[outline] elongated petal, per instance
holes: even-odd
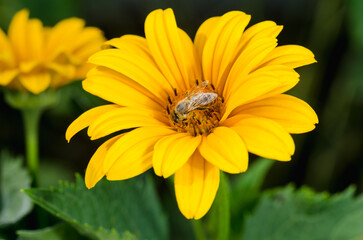
[[[223,92],[223,96],[229,96],[230,90],[236,88],[232,86],[237,82],[244,78],[254,70],[260,63],[262,59],[275,48],[277,44],[277,40],[274,38],[270,38],[266,37],[264,38],[259,38],[247,44],[246,48],[243,50],[236,60],[233,65],[226,81],[225,86]]]
[[[97,182],[101,180],[105,174],[103,167],[105,156],[108,150],[121,136],[117,136],[110,139],[101,145],[94,154],[90,160],[87,167],[85,175],[85,183],[87,188],[89,189],[95,186]]]
[[[64,77],[68,78],[72,78],[74,75],[76,71],[76,66],[75,66],[72,64],[61,64],[54,62],[50,62],[46,64],[47,68],[48,68],[54,71],[58,74]],[[52,85],[58,85],[62,84],[62,82],[58,83],[59,84],[53,82],[52,80]]]
[[[177,26],[174,14],[172,9],[167,9],[164,11],[160,9],[152,12],[148,15],[145,21],[145,34],[149,48],[159,68],[171,85],[182,90],[186,90],[190,81],[190,72],[196,72],[196,65],[192,63],[197,61],[193,58],[197,55],[193,52],[187,52],[193,50],[193,44],[190,38],[185,39],[185,35],[182,36]],[[184,47],[189,44],[191,46]]]
[[[244,143],[238,134],[232,130],[226,127],[218,127],[211,132],[208,136],[203,136],[202,142],[199,147],[199,150],[201,154],[207,161],[216,166],[220,169],[226,172],[231,173],[240,173],[246,171],[248,166],[248,153],[246,147]]]
[[[121,51],[118,49],[107,49],[98,52],[93,55],[89,58],[89,62],[96,65],[103,66],[118,72],[128,77],[147,89],[161,100],[167,99],[169,93],[172,93],[172,89],[164,77],[157,68],[155,64],[147,59],[134,53]]]
[[[177,171],[176,171],[174,180],[175,184],[175,191],[178,204],[180,210],[187,219],[199,219],[205,215],[210,208],[213,202],[219,186],[220,177],[220,173],[218,168],[204,159],[197,150],[184,166]]]
[[[237,115],[227,120],[222,123],[223,127],[224,126],[230,127],[234,131],[242,138],[246,145],[249,152],[253,153],[262,157],[285,161],[291,160],[291,156],[295,150],[293,139],[283,127],[274,121],[269,119],[264,118],[260,118],[243,115]]]
[[[196,35],[195,34],[194,44],[198,54],[200,60],[201,58],[202,60],[202,56],[205,44],[208,38],[217,24],[221,17],[211,17],[202,23],[198,29]]]
[[[38,94],[48,88],[50,84],[51,80],[51,78],[50,73],[46,72],[42,73],[38,73],[22,75],[19,75],[19,78],[22,85],[29,91],[35,94]]]
[[[293,70],[287,67],[283,66],[269,66],[267,67],[261,68],[245,77],[240,79],[236,79],[234,83],[230,93],[225,97],[226,101],[226,105],[222,120],[225,120],[233,110],[246,103],[269,97],[275,95],[279,94],[295,86],[299,79],[299,75]]]
[[[157,142],[154,149],[153,162],[153,167],[156,174],[165,178],[170,176],[187,162],[198,146],[201,140],[201,135],[194,137],[187,133],[176,133],[172,135],[164,137]]]
[[[8,84],[18,75],[19,71],[16,69],[12,69],[14,70],[9,70],[1,71],[0,74],[0,85],[6,86]]]
[[[134,35],[125,35],[118,38],[114,38],[106,42],[105,43],[106,46],[109,45],[114,47],[122,51],[126,51],[127,52],[136,54],[144,58],[148,59],[148,61],[153,62],[154,62],[152,56],[148,47],[146,39],[142,37]]]
[[[53,28],[49,30],[49,33],[47,43],[45,47],[45,55],[49,60],[53,60],[59,56],[59,54],[66,52],[70,46],[74,43],[76,37],[83,29],[85,24],[84,20],[77,18],[69,18],[64,20],[63,20],[56,24]]]
[[[278,123],[283,127],[290,133],[302,133],[307,132],[313,130],[318,122],[318,118],[316,114],[312,108],[308,104],[301,100],[295,97],[288,95],[283,94],[268,98],[255,102],[243,106],[234,114],[248,114],[273,120]]]
[[[264,65],[285,65],[292,68],[296,68],[302,66],[314,63],[316,62],[314,55],[310,50],[304,47],[296,45],[283,45],[285,46],[281,46],[277,47],[267,55],[265,59],[261,62],[261,66]]]
[[[239,49],[241,51],[242,51],[247,47],[250,42],[260,38],[268,38],[273,39],[277,37],[282,30],[284,26],[278,25],[272,21],[264,21],[256,24],[250,27],[244,32],[240,42]]]
[[[27,26],[29,14],[29,12],[27,9],[23,9],[15,14],[9,26],[8,33],[9,39],[13,47],[14,51],[18,57],[20,59],[24,59],[27,57],[28,53],[27,44],[26,45],[27,37]]]
[[[0,29],[0,50],[1,48],[0,57],[0,65],[4,64],[5,65],[9,67],[15,67],[15,65],[14,54],[13,49],[8,38],[1,28]]]
[[[92,94],[100,97],[106,100],[117,104],[121,106],[128,106],[144,108],[150,109],[149,108],[162,110],[166,108],[166,103],[161,102],[153,95],[146,89],[135,82],[125,77],[110,70],[103,68],[97,67],[99,68],[92,69],[88,74],[86,79],[82,83],[83,88],[88,92]]]
[[[283,93],[293,88],[299,81],[300,76],[296,71],[289,67],[282,65],[269,65],[260,68],[253,72],[254,73],[260,73],[264,72],[266,73],[270,73],[275,76],[270,80],[280,82],[280,86],[276,88],[262,96],[254,100],[254,101],[273,96]]]
[[[76,35],[76,39],[69,45],[68,50],[70,52],[74,52],[72,53],[79,57],[84,57],[83,53],[87,51],[85,49],[89,48],[93,48],[93,45],[97,46],[97,50],[101,50],[101,45],[104,41],[103,35],[101,30],[95,27],[87,27],[82,29],[80,33]],[[86,55],[90,57],[90,54]]]
[[[165,127],[141,127],[127,133],[112,146],[107,153],[103,167],[105,172],[109,178],[114,180],[119,179],[124,179],[130,176],[143,171],[150,167],[152,163],[152,155],[155,143],[161,138],[175,133],[175,131]],[[140,166],[142,170],[138,171],[136,166]],[[132,170],[132,172],[128,172],[127,169]]]
[[[0,27],[0,50],[1,48],[3,52],[4,49],[8,49],[10,48],[10,44],[8,39],[6,35],[2,29]]]
[[[179,30],[179,34],[181,41],[182,46],[184,50],[185,58],[189,59],[188,66],[188,78],[189,82],[186,82],[187,87],[194,87],[196,83],[196,80],[202,80],[202,70],[201,61],[194,46],[192,41],[188,35],[187,34],[187,33],[180,29],[177,30]]]
[[[43,26],[42,22],[38,19],[30,19],[28,23],[27,46],[29,53],[29,58],[34,59],[40,59],[42,56],[43,51],[44,47],[44,41]]]
[[[110,111],[118,108],[120,107],[114,104],[108,104],[110,105],[105,105],[93,108],[85,112],[81,115],[68,126],[70,127],[67,128],[65,136],[66,136],[66,140],[69,142],[72,137],[77,133],[83,129],[89,126],[97,117]]]
[[[92,140],[103,137],[115,132],[126,129],[138,127],[153,126],[167,126],[168,122],[167,118],[162,118],[163,114],[160,117],[160,112],[149,110],[145,110],[136,108],[124,107],[119,107],[111,110],[101,115],[94,120],[90,125],[88,129],[88,134]]]
[[[229,72],[237,52],[237,47],[240,41],[242,34],[250,19],[250,16],[240,11],[231,11],[222,16],[214,27],[207,40],[204,46],[202,57],[203,71],[205,79],[210,80],[219,90],[219,85],[224,83],[226,76],[225,72]]]

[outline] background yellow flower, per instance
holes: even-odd
[[[1,28],[0,31],[0,85],[15,89],[28,91],[32,93],[37,94],[45,90],[49,87],[58,87],[68,83],[73,80],[83,78],[90,65],[85,63],[87,59],[91,54],[100,49],[101,44],[104,40],[102,33],[98,28],[92,27],[85,27],[84,20],[77,18],[71,18],[61,21],[52,28],[44,27],[41,21],[37,19],[29,19],[29,11],[24,9],[15,14],[8,29],[8,37]]]
[[[137,128],[127,133],[115,136],[101,145],[91,159],[86,172],[86,186],[91,189],[105,174],[109,180],[120,180],[130,178],[140,174],[152,167],[157,175],[167,178],[175,173],[175,189],[179,208],[185,217],[198,219],[205,215],[212,204],[219,185],[220,170],[230,173],[240,173],[246,171],[248,166],[248,152],[269,158],[285,161],[290,160],[295,150],[294,143],[289,133],[302,133],[312,130],[318,121],[316,114],[306,103],[294,97],[282,94],[297,84],[299,77],[294,68],[315,62],[314,55],[306,48],[295,45],[277,46],[277,36],[283,28],[270,21],[261,22],[246,29],[251,16],[239,11],[229,12],[220,17],[210,18],[201,25],[193,42],[186,33],[177,27],[173,11],[169,9],[152,11],[145,20],[145,38],[133,35],[128,35],[106,42],[113,48],[100,51],[91,56],[89,61],[97,66],[89,72],[83,86],[85,90],[112,103],[92,109],[84,113],[70,125],[66,133],[67,140],[83,128],[88,127],[88,134],[93,140],[124,129]]]

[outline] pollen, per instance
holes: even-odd
[[[167,111],[169,118],[170,125],[178,132],[187,132],[194,136],[207,134],[214,128],[218,126],[221,118],[221,111],[223,103],[223,99],[216,93],[214,86],[206,81],[200,83],[196,80],[196,86],[181,94],[177,95],[175,90],[174,92],[174,96],[169,96],[168,99]]]

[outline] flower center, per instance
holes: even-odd
[[[188,132],[194,136],[209,133],[211,130],[219,125],[219,121],[221,117],[221,111],[223,102],[223,98],[216,93],[214,86],[206,81],[200,83],[196,80],[196,86],[181,94],[179,94],[175,88],[174,93],[175,95],[168,98],[169,103],[167,106],[170,124],[179,132]]]

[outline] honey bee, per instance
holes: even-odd
[[[183,121],[183,120],[187,118],[189,113],[196,109],[200,109],[210,104],[217,99],[218,95],[217,93],[211,92],[207,89],[206,88],[208,84],[208,81],[203,81],[203,82],[192,89],[187,93],[185,98],[181,100],[175,105],[175,109],[172,113],[172,117],[175,122],[179,123]]]

